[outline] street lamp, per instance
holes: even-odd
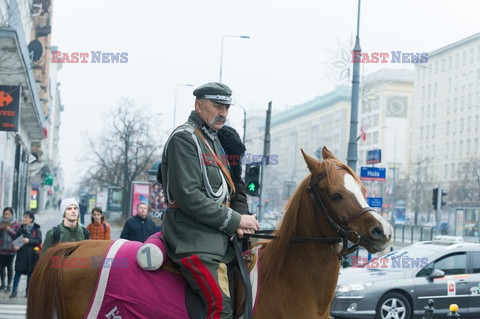
[[[246,135],[246,125],[247,117],[245,108],[241,105],[237,103],[234,100],[234,103],[235,105],[240,107],[243,111],[244,115],[243,126],[243,143],[245,143]]]
[[[175,128],[176,118],[177,98],[177,92],[179,87],[193,87],[193,84],[177,84],[175,90],[174,110],[173,123],[173,127],[172,132]]]
[[[219,81],[221,84],[222,80],[222,73],[223,57],[223,53],[224,39],[228,37],[233,38],[239,38],[246,39],[250,39],[250,37],[245,35],[225,35],[222,37],[221,48],[221,55],[220,68],[220,72]]]

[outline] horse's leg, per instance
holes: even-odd
[[[96,285],[99,269],[99,260],[104,257],[111,241],[103,240],[88,240],[82,242],[74,252],[70,256],[71,260],[76,260],[79,264],[73,264],[69,267],[63,269],[63,287],[65,307],[70,318],[84,318],[89,308]]]

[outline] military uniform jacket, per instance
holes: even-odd
[[[230,200],[231,190],[221,170],[214,160],[203,140],[195,133],[195,129],[199,128],[201,132],[217,155],[221,159],[223,153],[221,145],[215,132],[211,132],[194,110],[190,116],[187,123],[179,127],[173,132],[164,148],[161,165],[163,186],[166,198],[171,206],[177,206],[167,210],[162,227],[168,255],[174,260],[195,254],[208,255],[223,262],[230,262],[234,257],[234,252],[229,243],[229,239],[236,231],[240,222],[240,214],[226,206],[221,204]]]

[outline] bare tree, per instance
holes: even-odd
[[[131,100],[123,98],[113,110],[107,114],[104,131],[100,137],[94,138],[89,137],[88,141],[90,152],[85,158],[89,164],[82,185],[93,187],[105,185],[121,187],[123,194],[123,216],[130,216],[130,204],[131,182],[136,181],[148,181],[147,171],[160,156],[162,148],[160,144],[160,139],[151,135],[153,115],[146,110],[137,109]]]

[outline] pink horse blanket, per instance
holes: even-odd
[[[189,319],[188,313],[185,302],[185,288],[186,282],[180,274],[166,271],[161,268],[154,271],[146,271],[138,265],[136,255],[143,243],[120,239],[112,242],[101,263],[97,284],[90,306],[85,318],[90,319],[102,318],[117,319],[143,318],[148,319],[156,318],[167,319]],[[254,301],[253,310],[258,296],[258,261],[250,272]],[[152,243],[158,246],[164,254],[164,258],[167,259],[161,233],[155,233],[145,243]],[[258,257],[258,246],[250,252]]]
[[[142,246],[141,242],[130,241],[119,239],[112,243],[102,263],[102,267],[97,282],[97,286],[88,312],[85,318],[91,319],[96,318],[121,319],[138,318],[155,318],[176,319],[189,318],[185,304],[185,282],[181,274],[176,274],[159,269],[154,271],[146,271],[137,264],[136,257],[138,249]],[[163,244],[160,239],[151,237],[145,242],[151,242],[161,246],[164,252]]]

